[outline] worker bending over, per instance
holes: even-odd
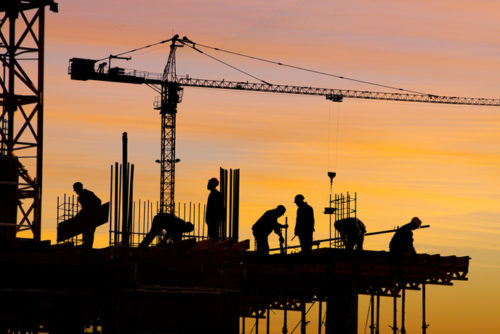
[[[160,235],[160,234],[164,229],[166,233],[162,240],[157,245],[163,245],[169,240],[174,242],[182,240],[182,234],[188,232],[194,231],[194,225],[179,218],[172,214],[168,213],[163,213],[159,212],[153,219],[150,232],[147,234],[139,246],[140,248],[144,248],[149,246],[156,236]]]
[[[281,228],[286,228],[289,226],[285,224],[283,225],[278,223],[278,218],[282,216],[285,213],[286,209],[283,205],[279,205],[274,209],[272,209],[265,212],[252,227],[254,237],[257,243],[257,253],[263,255],[269,254],[269,250],[268,237],[270,233],[274,231],[279,237],[280,244],[283,244],[284,240],[281,232]]]
[[[398,228],[394,234],[390,242],[389,248],[391,254],[396,255],[406,254],[415,255],[416,253],[413,243],[413,230],[417,229],[421,226],[422,222],[418,217],[413,217],[411,222],[404,225]]]
[[[355,246],[358,251],[361,251],[363,248],[364,236],[366,232],[366,228],[364,224],[359,218],[352,217],[337,220],[334,224],[335,229],[340,233],[341,238],[346,250],[353,250]]]

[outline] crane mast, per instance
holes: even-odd
[[[177,47],[183,47],[177,42],[178,34],[172,38],[168,60],[164,70],[161,86],[161,97],[159,103],[155,103],[155,108],[160,110],[161,120],[161,143],[160,166],[161,171],[160,176],[160,212],[175,213],[175,203],[174,199],[175,187],[175,164],[179,161],[176,157],[175,151],[176,145],[176,124],[177,104],[181,102],[183,90],[178,83],[174,80],[176,76],[176,57],[175,52]]]
[[[176,124],[177,104],[182,101],[183,87],[195,87],[263,92],[274,93],[322,96],[334,102],[341,102],[345,98],[393,101],[448,104],[480,106],[500,106],[500,99],[469,97],[440,96],[429,94],[407,93],[395,93],[371,91],[349,90],[287,85],[279,85],[266,83],[201,79],[192,78],[188,76],[176,76],[176,48],[185,46],[176,34],[171,40],[169,56],[163,74],[134,70],[127,70],[117,67],[107,69],[101,66],[96,69],[97,60],[78,58],[70,59],[69,73],[72,80],[95,80],[149,85],[161,92],[160,99],[155,101],[154,108],[160,111],[161,119],[160,194],[160,212],[174,213],[175,209],[174,195],[175,187],[175,164],[181,160],[176,158]]]

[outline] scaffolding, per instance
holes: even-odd
[[[77,213],[81,210],[81,206],[78,202],[74,195],[69,195],[65,194],[62,196],[57,196],[57,226],[59,229],[59,224],[63,222],[76,216]],[[82,245],[83,243],[82,235],[80,234],[62,242],[57,243],[71,243],[76,246],[77,245]]]
[[[345,248],[339,233],[333,226],[335,222],[341,219],[350,218],[357,218],[357,195],[356,191],[353,196],[348,192],[345,194],[342,193],[338,194],[334,194],[333,198],[330,194],[329,207],[325,208],[325,214],[329,215],[329,240],[330,248]],[[332,231],[334,231],[334,235],[332,237]],[[331,220],[333,215],[333,221]]]
[[[131,203],[130,230],[128,231],[129,237],[129,243],[130,247],[138,247],[141,242],[150,230],[154,216],[159,213],[159,201],[143,200],[140,199]],[[208,238],[205,226],[205,216],[206,206],[199,203],[188,202],[190,203],[177,203],[174,213],[176,216],[194,225],[194,231],[183,234],[183,239],[196,239],[196,241],[206,240]],[[118,223],[120,220],[120,202],[111,202],[110,209],[115,206],[117,215],[110,215],[109,226],[109,246],[119,246],[123,233]],[[154,239],[151,245],[155,246],[161,241],[165,234],[163,233]]]

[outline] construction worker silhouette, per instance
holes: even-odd
[[[162,240],[157,245],[162,245],[169,241],[173,241],[173,242],[182,240],[183,233],[190,232],[194,230],[194,225],[179,218],[172,214],[168,213],[162,213],[160,212],[154,217],[152,222],[151,229],[145,237],[139,246],[140,248],[144,248],[149,246],[156,236],[160,235],[160,234],[164,229],[166,233]]]
[[[96,219],[96,215],[101,205],[101,201],[93,192],[83,188],[82,182],[76,182],[72,185],[74,190],[78,196],[77,200],[80,204],[82,208],[78,215],[88,222],[89,227],[82,233],[83,243],[83,247],[86,248],[91,249],[93,245],[95,231],[96,227],[92,226],[91,223],[92,219]]]
[[[415,255],[416,253],[413,243],[413,230],[418,229],[422,224],[421,220],[417,217],[413,217],[410,223],[405,224],[397,229],[392,238],[389,246],[391,254],[396,255],[406,254]]]
[[[265,255],[269,254],[269,250],[268,237],[270,233],[274,231],[278,235],[280,239],[280,244],[284,243],[284,239],[281,232],[281,228],[286,228],[289,226],[285,224],[279,224],[277,219],[285,213],[286,209],[283,205],[279,205],[274,209],[272,209],[265,212],[252,227],[254,237],[257,243],[257,253],[261,255]]]
[[[334,224],[335,229],[340,233],[341,238],[346,250],[353,250],[355,245],[358,251],[362,251],[363,247],[364,236],[366,232],[366,228],[364,224],[359,218],[352,217],[337,220]]]
[[[219,184],[219,182],[216,178],[212,178],[208,181],[207,188],[210,192],[207,202],[206,215],[206,220],[209,240],[210,239],[214,241],[219,241],[220,237],[220,228],[223,221],[224,221],[225,215],[223,196],[216,188]]]
[[[311,252],[313,239],[314,225],[314,213],[312,207],[304,201],[304,196],[300,194],[297,194],[294,201],[297,206],[297,212],[295,230],[294,232],[296,236],[298,236],[300,242],[301,248],[303,254],[308,254]]]

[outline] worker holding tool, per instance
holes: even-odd
[[[280,249],[284,248],[283,247],[284,239],[281,232],[281,228],[286,228],[289,226],[286,224],[279,224],[277,219],[285,213],[286,209],[283,205],[279,205],[274,209],[272,209],[265,212],[252,227],[254,237],[257,243],[257,253],[263,255],[269,255],[269,250],[268,237],[270,233],[274,231],[279,237],[280,245]]]
[[[304,196],[301,194],[297,194],[294,201],[297,206],[297,212],[295,230],[295,236],[298,236],[300,243],[301,249],[303,254],[310,254],[312,249],[313,236],[314,228],[314,213],[312,207],[308,203],[304,201]]]
[[[413,243],[413,230],[418,229],[422,224],[421,220],[417,217],[413,217],[410,223],[405,224],[397,229],[392,238],[389,246],[391,254],[396,255],[406,254],[415,255],[416,253]]]
[[[363,247],[364,236],[366,232],[366,228],[363,222],[359,219],[355,217],[351,217],[338,220],[333,224],[335,228],[339,233],[346,250],[353,250],[355,246],[358,251],[362,251]]]

